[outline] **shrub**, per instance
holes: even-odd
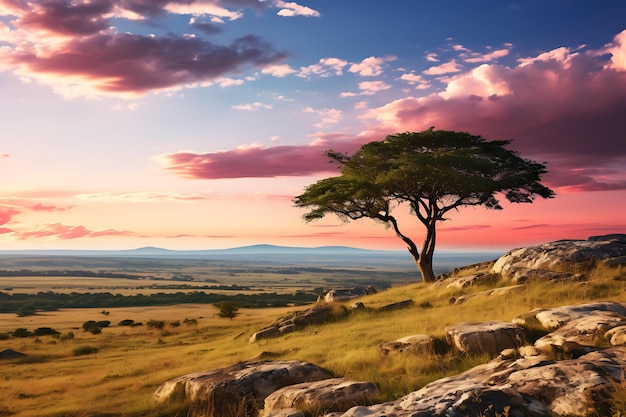
[[[74,339],[74,333],[71,331],[70,331],[66,333],[61,333],[59,336],[59,340],[64,341],[70,340]]]
[[[33,334],[36,336],[52,335],[54,336],[59,334],[59,332],[49,327],[40,327],[36,329],[35,330]]]
[[[184,324],[189,325],[196,325],[198,324],[197,320],[192,318],[193,319],[185,318],[183,322]]]
[[[32,333],[25,328],[18,328],[12,333],[13,337],[19,338],[22,338],[32,336]]]
[[[134,324],[134,320],[128,319],[127,319],[120,321],[118,324],[118,326],[133,326]]]
[[[164,321],[156,320],[151,320],[147,322],[147,324],[148,328],[163,329],[165,325],[165,323]]]
[[[80,356],[98,353],[99,352],[99,348],[92,346],[80,346],[82,347],[78,347],[73,350],[73,355],[76,356]]]

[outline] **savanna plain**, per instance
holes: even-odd
[[[348,379],[376,382],[380,389],[380,401],[396,399],[437,379],[459,373],[488,360],[485,356],[462,355],[458,352],[382,355],[379,344],[414,334],[427,334],[443,340],[446,325],[469,321],[510,320],[533,309],[596,301],[626,301],[626,267],[599,266],[584,272],[581,280],[574,282],[532,282],[498,296],[485,295],[487,289],[508,286],[495,273],[487,283],[462,289],[448,288],[443,283],[427,284],[417,282],[417,272],[404,268],[365,265],[342,268],[319,265],[315,267],[260,263],[239,263],[201,264],[197,261],[152,261],[125,259],[123,265],[111,259],[103,260],[46,258],[37,263],[24,258],[17,260],[5,258],[1,269],[17,271],[26,264],[35,265],[32,276],[0,276],[0,303],[18,293],[40,294],[47,293],[83,294],[108,293],[127,296],[159,294],[214,293],[229,297],[238,294],[271,294],[285,296],[272,299],[273,306],[238,301],[239,309],[233,318],[220,317],[220,310],[213,302],[158,305],[37,309],[30,314],[0,313],[0,351],[10,349],[26,355],[18,358],[0,359],[0,416],[91,417],[186,416],[189,408],[185,403],[155,404],[152,393],[166,380],[190,373],[226,366],[257,357],[306,360]],[[283,317],[311,306],[319,295],[330,288],[372,284],[379,292],[359,299],[367,308],[349,314],[347,306],[355,301],[336,303],[331,321],[279,337],[250,343],[250,335]],[[378,311],[379,307],[407,299],[415,301],[409,309],[388,312]],[[613,410],[626,410],[626,387],[619,387]],[[85,322],[110,322],[98,332],[85,330]],[[449,300],[472,294],[464,304],[454,304]],[[102,277],[103,271],[128,274],[124,277]],[[54,329],[55,334],[36,333],[36,329]]]

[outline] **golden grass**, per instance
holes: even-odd
[[[75,339],[62,342],[50,336],[0,340],[0,349],[12,349],[28,354],[25,359],[0,361],[0,415],[53,417],[148,416],[184,415],[185,404],[158,406],[152,400],[152,393],[163,381],[189,373],[225,366],[254,357],[262,352],[272,352],[278,358],[306,360],[328,369],[338,376],[376,382],[381,390],[381,400],[392,400],[415,390],[436,379],[457,373],[486,361],[487,357],[470,357],[451,352],[440,355],[431,353],[382,355],[378,344],[413,334],[425,334],[442,338],[446,325],[464,321],[509,320],[532,309],[600,300],[626,301],[626,269],[601,267],[589,275],[589,281],[575,282],[529,283],[521,289],[496,296],[483,294],[470,298],[463,304],[450,304],[450,298],[486,291],[486,285],[460,290],[438,285],[416,284],[400,287],[362,298],[367,308],[323,325],[310,326],[298,332],[250,344],[249,335],[297,309],[293,308],[265,309],[241,309],[239,315],[232,320],[219,318],[215,307],[206,305],[189,305],[108,309],[109,316],[102,315],[99,309],[70,309],[23,317],[7,314],[0,314],[0,333],[7,333],[21,326],[33,331],[36,327],[51,327],[62,332],[74,331]],[[115,325],[124,318],[145,323],[152,319],[167,322],[163,331],[141,327],[121,327]],[[82,323],[88,320],[110,320],[112,325],[97,336],[81,330]],[[409,309],[392,312],[376,312],[380,306],[410,298],[415,304]],[[73,350],[86,346],[97,347],[98,353],[74,357]],[[197,324],[172,327],[167,324],[187,318],[197,319]],[[626,397],[621,389],[620,402]]]

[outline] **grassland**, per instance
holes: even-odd
[[[587,274],[584,281],[570,282],[530,283],[523,287],[497,296],[478,295],[461,304],[451,304],[450,299],[487,290],[485,285],[459,290],[440,285],[415,284],[398,286],[361,299],[368,308],[364,311],[342,316],[327,324],[310,326],[301,331],[278,338],[249,344],[248,336],[296,308],[244,309],[232,320],[219,318],[215,307],[208,305],[188,305],[110,309],[106,318],[99,309],[76,309],[48,312],[26,317],[17,317],[13,314],[0,314],[0,333],[7,333],[17,328],[51,327],[62,333],[73,332],[75,338],[62,341],[51,336],[0,339],[0,349],[11,349],[28,354],[25,358],[0,361],[0,416],[93,417],[144,416],[148,417],[186,415],[184,406],[174,404],[167,408],[153,404],[152,393],[162,382],[181,375],[228,365],[262,354],[274,358],[308,360],[346,378],[374,381],[381,389],[381,400],[395,399],[436,379],[460,372],[488,359],[464,356],[452,352],[445,354],[381,355],[378,344],[412,334],[427,334],[441,338],[446,325],[464,321],[507,320],[536,308],[602,300],[626,302],[626,268],[602,267]],[[112,324],[97,335],[82,331],[81,326],[86,320],[110,320]],[[409,298],[414,300],[414,307],[396,312],[376,312],[377,307]],[[129,327],[114,325],[124,319],[145,323],[151,320],[164,320],[167,326],[160,330],[145,326]],[[495,279],[488,288],[508,285]],[[195,319],[196,324],[183,324],[186,319]]]

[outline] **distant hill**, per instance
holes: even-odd
[[[79,256],[132,257],[166,257],[181,258],[213,257],[217,255],[272,254],[339,254],[406,253],[402,251],[395,251],[373,250],[342,246],[300,247],[280,246],[265,244],[254,245],[224,249],[196,250],[174,250],[150,246],[126,250],[4,250],[0,250],[0,255],[14,256],[18,255],[41,256]]]

